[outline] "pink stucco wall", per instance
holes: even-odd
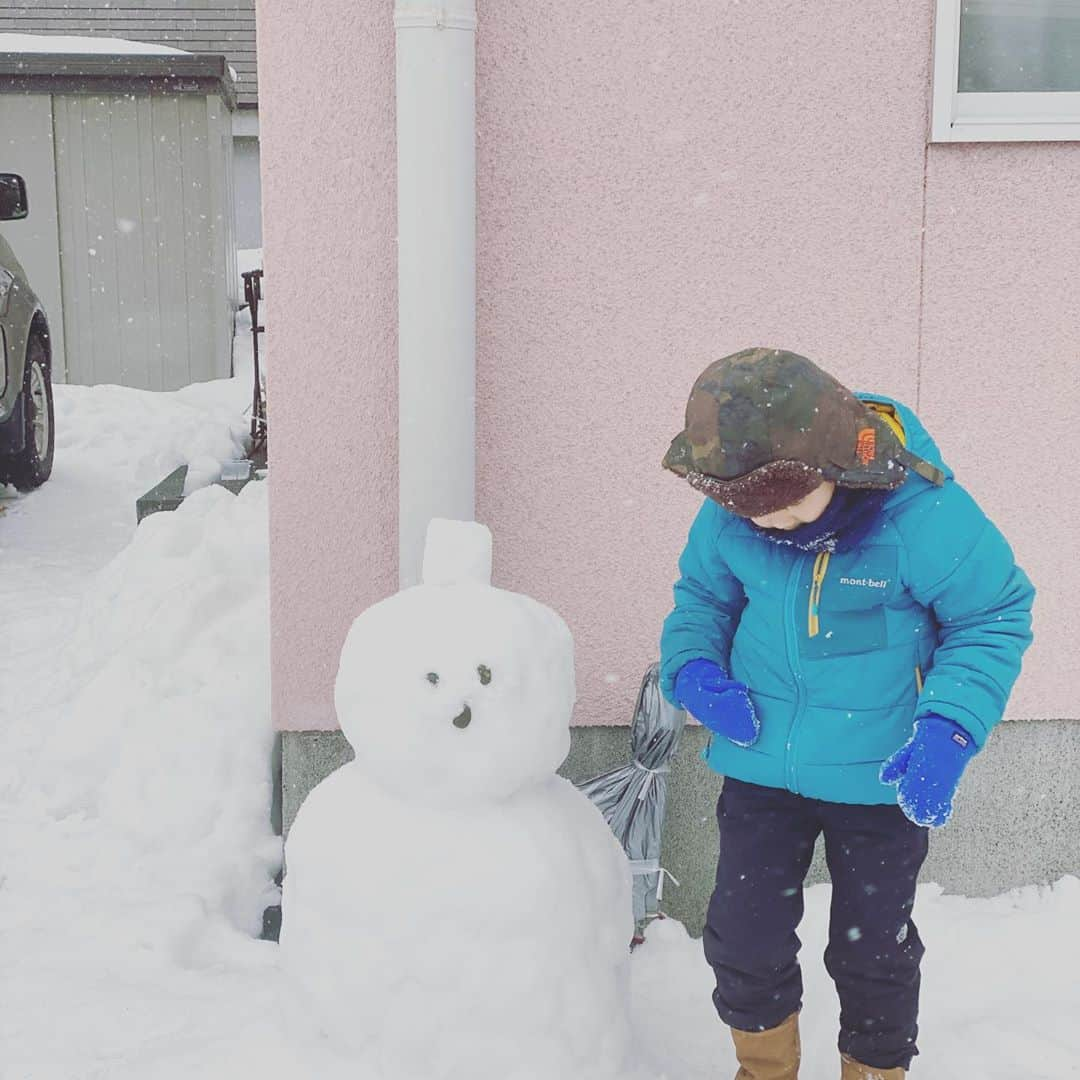
[[[495,583],[534,594],[564,613],[578,642],[579,723],[625,723],[669,603],[675,563],[697,500],[659,467],[693,378],[711,359],[749,344],[779,344],[814,357],[855,387],[886,391],[918,405],[963,479],[1001,522],[1042,589],[1038,642],[1014,714],[1079,716],[1070,596],[1080,576],[1042,525],[1059,500],[1060,466],[1080,449],[1063,389],[1080,337],[1061,239],[1075,232],[1077,173],[1072,146],[926,148],[932,4],[832,5],[788,0],[497,4],[480,1],[478,51],[478,517],[495,530]],[[263,1],[259,8],[265,259],[274,317],[272,520],[275,721],[283,729],[334,726],[330,689],[340,644],[352,614],[396,586],[393,34],[390,0],[327,0],[308,29],[302,5]],[[317,384],[325,420],[314,421],[309,401]]]
[[[300,0],[261,0],[257,3],[264,259],[273,361],[268,377],[268,414],[271,433],[271,632],[273,713],[278,727],[302,729],[336,726],[330,697],[343,637],[354,615],[397,587],[397,427],[394,80],[394,39],[391,4],[337,0],[314,7]]]
[[[1035,612],[1035,641],[1008,715],[1028,717],[1080,717],[1080,565],[1076,557],[1075,464],[1080,457],[1080,375],[1080,305],[1075,270],[1080,223],[1080,144],[934,145],[929,155],[921,409],[959,475],[1009,537],[1022,564],[1040,589]]]

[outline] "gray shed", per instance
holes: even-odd
[[[137,46],[99,39],[85,52],[47,50],[39,37],[28,51],[8,51],[12,37],[0,34],[0,166],[26,180],[30,213],[24,220],[4,224],[4,232],[47,310],[53,337],[54,380],[85,384],[115,383],[158,391],[231,374],[234,315],[240,302],[235,247],[231,113],[236,105],[233,81],[224,57]]]

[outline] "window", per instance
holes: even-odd
[[[1080,140],[1080,0],[937,0],[934,51],[934,78],[932,134],[933,142]]]

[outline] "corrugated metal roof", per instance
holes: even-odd
[[[113,0],[108,5],[92,0],[4,0],[0,7],[0,30],[34,34],[101,35],[162,44],[201,54],[222,54],[237,73],[237,99],[241,107],[257,107],[256,34],[254,0]]]

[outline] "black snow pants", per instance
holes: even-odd
[[[841,1003],[839,1049],[864,1064],[879,1068],[908,1067],[916,1052],[918,999],[923,946],[911,917],[917,876],[928,849],[928,830],[912,824],[895,805],[849,805],[806,798],[786,791],[726,778],[718,804],[720,847],[715,889],[710,902],[704,936],[705,954],[717,977],[713,999],[721,1019],[735,1029],[751,1031],[773,1028],[802,1005],[802,979],[796,956],[801,945],[795,930],[803,914],[803,885],[818,834],[823,833],[833,892],[825,962]]]

